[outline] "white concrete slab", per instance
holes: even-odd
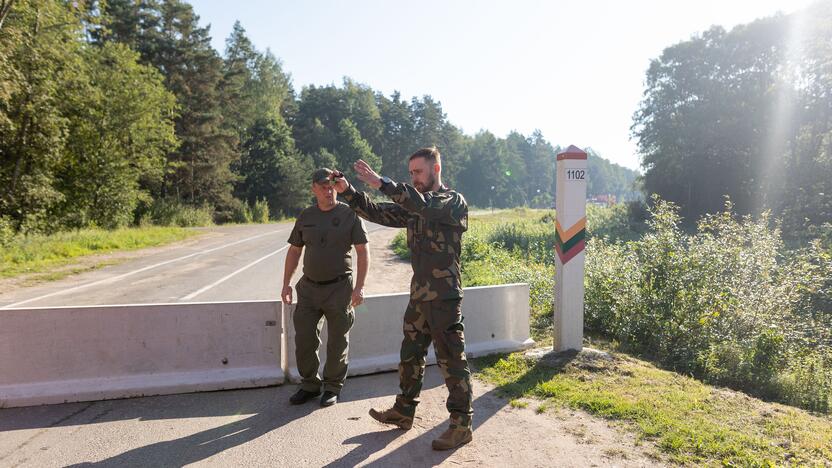
[[[284,382],[284,362],[282,352],[282,313],[279,303],[272,301],[253,302],[198,303],[18,309],[0,310],[0,402],[0,407],[7,407],[70,402],[272,385]]]
[[[531,348],[535,343],[529,336],[529,284],[515,284],[464,288],[463,310],[467,356],[477,357],[495,353],[514,351]],[[370,296],[365,299],[365,303],[356,308],[356,320],[350,334],[349,376],[363,375],[397,369],[399,361],[399,352],[402,339],[402,320],[409,298],[409,293]],[[293,305],[285,308],[287,345],[286,355],[288,363],[287,376],[291,382],[299,382],[294,350],[294,329],[292,322]],[[322,371],[326,356],[325,344],[327,338],[326,323],[323,319],[322,344],[319,350]],[[432,345],[428,352],[427,361],[429,365],[436,363]]]
[[[276,301],[197,303],[10,309],[0,311],[0,382],[0,408],[266,386],[283,383],[287,375],[294,381],[298,380],[294,354],[294,330],[291,324],[293,308]],[[466,288],[463,306],[467,354],[471,357],[530,348],[534,343],[529,337],[529,286],[525,284]],[[356,311],[356,321],[350,336],[350,377],[397,369],[402,335],[402,317],[408,302],[408,294],[369,296]],[[434,353],[429,349],[428,364],[436,363]],[[321,346],[321,358],[325,360],[325,346]]]

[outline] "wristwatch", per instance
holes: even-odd
[[[381,185],[379,188],[381,188],[385,185],[389,184],[393,182],[389,177],[386,176],[382,176],[380,177]]]

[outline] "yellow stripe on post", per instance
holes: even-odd
[[[562,227],[556,218],[556,229],[558,234],[563,242],[565,242],[573,237],[573,236],[586,227],[586,218],[584,217],[577,223],[571,227],[567,231],[563,231]]]

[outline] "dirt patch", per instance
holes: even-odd
[[[663,462],[649,443],[641,443],[625,429],[617,427],[617,423],[594,417],[584,412],[549,406],[543,401],[524,399],[525,407],[517,407],[509,404],[493,386],[479,381],[474,381],[474,442],[449,453],[432,451],[428,449],[429,440],[439,435],[445,428],[447,391],[442,384],[423,391],[413,429],[386,448],[383,452],[370,457],[367,466],[394,466],[407,460],[418,460],[422,466],[501,466],[550,467],[663,466]],[[438,369],[430,367],[426,378],[428,383],[438,373]]]
[[[401,259],[390,249],[390,243],[400,229],[392,228],[382,228],[370,232],[368,236],[371,254],[370,267],[365,286],[365,295],[371,295],[406,292],[410,291],[410,280],[413,273],[409,262]]]

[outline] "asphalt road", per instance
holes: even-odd
[[[205,235],[164,248],[151,249],[123,263],[32,287],[20,288],[0,294],[0,308],[160,303],[262,300],[274,300],[279,298],[288,239],[293,223],[231,226],[206,229]],[[368,231],[384,228],[379,225],[367,223]]]
[[[368,416],[369,407],[383,408],[392,405],[399,387],[396,372],[348,378],[337,405],[321,409],[317,399],[296,407],[287,401],[296,388],[292,385],[243,390],[224,391],[4,409],[0,409],[0,467],[174,467],[185,466],[232,467],[400,467],[404,466],[537,467],[626,467],[663,466],[660,460],[651,457],[643,440],[637,444],[633,436],[611,427],[607,421],[578,412],[550,408],[543,414],[537,414],[535,401],[527,408],[513,408],[500,394],[500,389],[474,381],[474,441],[454,451],[432,451],[430,442],[448,427],[448,414],[444,405],[448,394],[439,370],[431,365],[427,370],[414,426],[409,432],[380,424]]]

